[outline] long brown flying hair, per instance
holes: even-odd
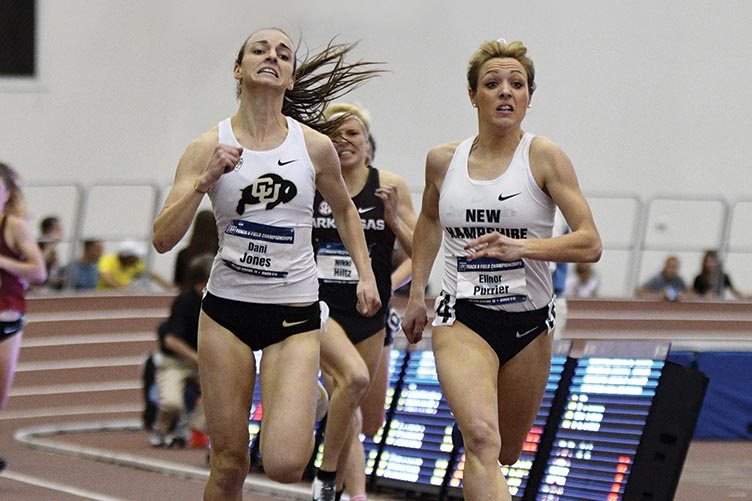
[[[293,89],[285,92],[282,109],[283,114],[309,126],[318,131],[332,137],[340,126],[348,117],[343,117],[330,121],[324,120],[323,111],[329,104],[365,83],[365,82],[385,71],[377,67],[384,63],[359,60],[355,62],[345,61],[347,57],[359,43],[337,43],[336,38],[332,38],[323,49],[316,53],[307,53],[299,59],[296,51],[294,72],[295,84]],[[240,65],[249,36],[239,50],[236,62]],[[284,31],[278,28],[268,28],[279,31],[289,37]],[[235,95],[240,96],[240,82]]]

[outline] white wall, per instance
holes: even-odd
[[[538,90],[524,127],[559,142],[573,159],[583,191],[634,193],[646,198],[658,193],[721,196],[730,201],[749,195],[752,118],[752,29],[752,4],[745,0],[702,2],[692,0],[572,1],[547,0],[534,2],[381,0],[374,2],[328,0],[294,1],[102,0],[39,0],[39,79],[31,82],[0,79],[0,158],[19,168],[26,183],[58,182],[139,181],[168,184],[183,149],[193,138],[235,110],[232,62],[246,35],[260,27],[277,25],[315,50],[336,34],[341,41],[362,40],[355,56],[385,62],[388,72],[351,95],[372,111],[374,133],[378,142],[377,165],[401,173],[416,193],[422,188],[424,155],[432,145],[473,135],[476,123],[466,95],[465,61],[483,40],[500,37],[524,40],[536,62]],[[596,213],[597,223],[611,218]]]

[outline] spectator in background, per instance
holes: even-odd
[[[98,264],[99,278],[97,285],[98,290],[112,290],[123,289],[131,286],[134,280],[143,276],[145,272],[145,264],[143,260],[145,253],[142,247],[133,241],[127,240],[119,245],[117,253],[113,254],[106,254],[101,257]],[[149,273],[150,277],[156,284],[165,289],[172,289],[171,285],[156,273]]]
[[[597,296],[597,291],[599,284],[599,278],[595,273],[592,264],[588,263],[576,263],[574,267],[574,273],[567,277],[564,295],[568,298],[592,298]]]
[[[103,244],[101,240],[91,239],[83,241],[83,246],[82,253],[79,258],[72,261],[60,270],[60,280],[61,286],[65,287],[69,283],[71,288],[78,290],[90,290],[96,288],[99,280],[99,271],[98,266],[103,250]]]
[[[188,285],[187,278],[187,269],[189,264],[194,258],[203,254],[209,254],[213,256],[217,253],[219,242],[217,228],[214,216],[212,210],[203,210],[198,212],[194,221],[191,236],[188,245],[179,251],[176,260],[174,270],[173,283],[179,290],[183,290]]]
[[[16,171],[0,161],[0,409],[5,406],[14,377],[21,342],[26,310],[25,290],[28,283],[43,283],[47,277],[42,254],[25,220],[25,209]],[[4,469],[5,461],[0,457],[0,470]]]
[[[155,376],[159,398],[158,412],[149,443],[154,447],[178,445],[183,447],[188,440],[187,434],[189,422],[184,395],[186,385],[193,384],[198,388],[198,357],[197,353],[198,325],[201,303],[202,292],[207,283],[213,262],[214,255],[200,255],[190,262],[185,272],[184,282],[186,286],[173,301],[169,318],[159,326],[159,356],[155,362],[156,370]],[[201,405],[193,409],[193,413],[202,413]],[[177,419],[177,424],[172,428]]]
[[[662,270],[647,281],[636,290],[637,297],[649,299],[668,300],[672,301],[684,298],[687,291],[687,287],[685,282],[679,274],[680,263],[678,257],[674,255],[667,257]]]
[[[41,219],[39,226],[39,236],[37,242],[43,256],[48,278],[45,284],[53,288],[59,288],[62,284],[59,272],[60,264],[56,249],[63,236],[63,229],[60,220],[57,216],[48,216]]]
[[[727,291],[737,299],[746,299],[747,296],[734,287],[728,274],[724,272],[722,264],[718,257],[717,251],[711,250],[707,250],[703,256],[701,272],[695,278],[693,284],[692,293],[697,296],[704,298],[725,299]]]

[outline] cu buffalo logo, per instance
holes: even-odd
[[[282,203],[290,202],[297,195],[297,189],[294,183],[284,179],[277,174],[269,173],[259,177],[250,185],[241,190],[241,198],[238,203],[236,211],[240,216],[244,213],[246,204],[259,204],[266,203],[266,209],[270,210]]]

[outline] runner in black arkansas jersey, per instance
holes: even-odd
[[[357,272],[337,233],[328,205],[317,192],[314,202],[313,243],[317,261],[320,300],[326,302],[330,310],[329,324],[321,339],[321,368],[334,384],[330,391],[330,406],[325,430],[323,459],[314,486],[314,499],[325,498],[320,492],[331,492],[338,468],[342,472],[344,466],[342,462],[361,431],[361,421],[358,408],[369,387],[373,375],[377,370],[383,348],[387,313],[392,290],[392,257],[396,240],[409,256],[411,251],[412,230],[416,220],[407,186],[403,178],[393,173],[370,167],[368,152],[369,118],[366,111],[350,104],[334,104],[324,112],[328,120],[348,115],[333,140],[339,156],[345,183],[360,216],[382,305],[378,313],[370,318],[362,317],[356,310],[355,285],[358,279]],[[360,470],[360,478],[355,482],[349,479],[346,487],[351,499],[358,501],[365,496],[365,472]]]

